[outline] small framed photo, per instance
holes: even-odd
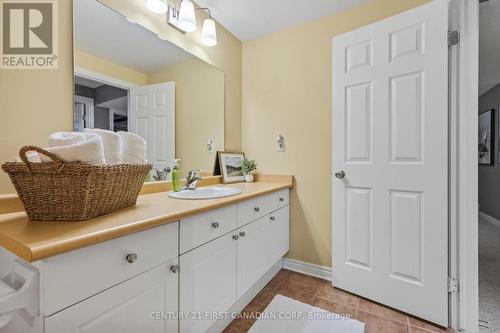
[[[485,112],[479,114],[479,119],[478,123],[479,127],[478,136],[478,158],[479,164],[486,165],[490,165],[494,163],[493,157],[493,153],[494,123],[494,108]]]
[[[245,160],[245,155],[241,152],[218,152],[219,164],[220,169],[222,177],[222,181],[224,184],[240,182],[244,182],[244,176],[242,168],[243,161]]]

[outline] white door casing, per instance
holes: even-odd
[[[346,172],[344,178],[333,178],[333,285],[444,326],[448,325],[448,301],[447,286],[448,264],[448,94],[447,0],[438,0],[333,38],[333,170]]]
[[[144,138],[147,142],[147,149],[146,158],[153,164],[153,168],[160,170],[168,167],[172,167],[175,156],[175,82],[167,82],[158,84],[130,88],[130,99],[129,122],[128,127],[130,132],[137,134]]]

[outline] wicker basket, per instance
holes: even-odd
[[[30,220],[67,221],[82,221],[115,211],[135,204],[142,185],[147,174],[152,168],[152,164],[121,164],[98,166],[80,162],[64,162],[56,155],[36,146],[25,146],[19,152],[22,162],[8,162],[3,164],[2,168],[10,177],[22,202]],[[41,163],[33,163],[28,161],[27,154],[31,150],[49,157],[53,162]]]

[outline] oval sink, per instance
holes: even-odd
[[[194,190],[185,190],[178,192],[172,192],[168,194],[169,197],[179,199],[188,199],[193,200],[210,199],[221,198],[236,195],[242,192],[240,189],[232,187],[208,187],[204,188],[198,188]]]

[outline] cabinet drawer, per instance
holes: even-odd
[[[207,242],[236,229],[237,225],[237,209],[236,205],[234,205],[205,213],[189,217],[180,221],[180,253],[184,253]]]
[[[77,302],[87,298],[130,278],[168,261],[178,256],[178,222],[175,222],[87,247],[45,259],[43,263],[44,267],[44,312],[46,316],[54,313]],[[127,259],[128,254],[137,254],[137,259],[132,264]]]
[[[278,191],[262,196],[258,197],[242,202],[238,204],[238,227],[260,218],[284,206],[288,205],[289,199],[289,192],[288,188],[283,190]]]
[[[177,265],[177,257],[168,262],[98,294],[56,314],[45,319],[45,333],[75,333],[79,332],[94,333],[116,332],[127,333],[147,332],[152,333],[174,333],[179,330],[176,318],[167,318],[159,317],[163,314],[177,313],[178,309],[178,275],[170,270],[170,265]]]

